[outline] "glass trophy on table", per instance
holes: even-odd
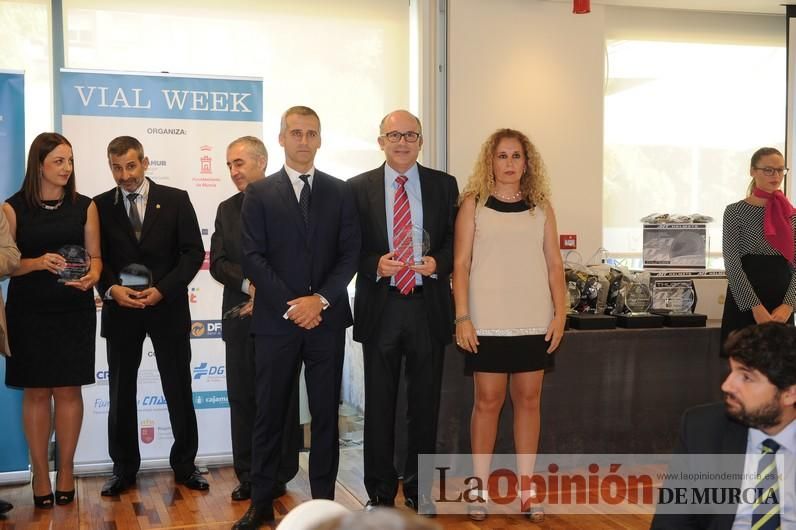
[[[663,317],[649,312],[652,305],[652,293],[647,284],[640,281],[636,278],[634,278],[620,290],[624,306],[624,313],[617,316],[617,326],[628,328],[655,328],[663,326]]]
[[[580,290],[579,290],[575,281],[568,281],[568,294],[569,308],[568,312],[571,314],[576,312],[575,307],[579,304],[581,296]]]
[[[652,313],[664,316],[664,325],[670,327],[706,327],[707,315],[694,313],[696,305],[696,293],[692,279],[657,279],[653,282],[652,291]]]
[[[153,278],[151,270],[143,264],[132,263],[122,268],[119,275],[120,284],[133,290],[142,291],[152,286],[153,284]]]
[[[578,330],[612,329],[616,327],[616,318],[597,311],[599,297],[602,289],[602,285],[596,276],[590,276],[583,284],[583,290],[578,288],[577,281],[568,281],[568,296],[570,307],[567,317],[567,328],[571,327]]]
[[[79,245],[65,245],[58,250],[58,254],[62,256],[65,260],[65,266],[59,273],[58,283],[64,283],[76,281],[86,275],[90,268],[90,257],[85,248]]]

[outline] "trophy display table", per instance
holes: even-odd
[[[726,361],[719,357],[720,323],[711,320],[707,327],[695,328],[622,329],[602,330],[568,330],[555,358],[555,368],[545,375],[541,401],[542,411],[540,453],[670,453],[675,443],[682,411],[692,406],[721,399],[720,385],[727,371]],[[473,378],[463,375],[464,355],[454,347],[448,347],[445,356],[437,442],[438,453],[470,453],[469,425],[473,399]],[[495,452],[513,453],[510,398],[506,397]],[[398,405],[398,421],[403,425],[405,410],[405,394],[401,394]],[[401,455],[406,444],[402,429],[398,429],[397,454]]]

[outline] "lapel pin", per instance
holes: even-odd
[[[160,208],[160,204],[156,204],[156,209],[159,209]]]

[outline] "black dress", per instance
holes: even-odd
[[[721,335],[721,355],[725,356],[724,343],[732,332],[755,323],[751,308],[761,303],[770,312],[782,304],[796,306],[796,278],[793,273],[793,268],[781,254],[772,247],[765,238],[763,229],[764,207],[750,204],[744,200],[727,206],[724,213],[723,228],[723,253],[728,284],[722,320]],[[796,234],[796,216],[791,220]],[[788,323],[793,324],[793,315]]]
[[[12,277],[9,283],[7,309],[8,330],[11,355],[6,361],[6,385],[18,387],[49,387],[76,386],[94,383],[96,314],[93,290],[84,292],[58,283],[58,276],[48,271],[36,271],[20,276]],[[16,239],[22,258],[36,258],[47,252],[56,252],[64,245],[71,244],[84,246],[84,228],[91,199],[79,194],[74,202],[65,199],[56,210],[28,206],[20,192],[7,200],[16,214]]]

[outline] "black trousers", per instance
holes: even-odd
[[[255,376],[256,372],[254,339],[249,333],[251,318],[224,320],[227,392],[229,400],[233,462],[235,472],[239,482],[251,482],[250,473],[252,461],[252,441],[256,410]],[[299,421],[299,372],[297,372],[289,400],[285,421],[280,463],[277,473],[277,481],[287,483],[297,474],[299,466],[299,452],[303,443],[303,434]]]
[[[344,352],[345,330],[323,330],[319,327],[308,331],[302,330],[286,335],[255,335],[256,393],[257,409],[253,440],[251,479],[252,483],[252,503],[265,504],[272,502],[271,492],[277,480],[286,415],[295,374],[299,371],[300,362],[304,363],[310,412],[312,416],[309,464],[310,489],[313,498],[333,499],[339,460],[338,408]]]
[[[117,329],[106,337],[109,378],[110,406],[108,420],[108,437],[109,453],[114,463],[113,472],[117,476],[134,477],[140,468],[140,455],[138,441],[137,396],[137,377],[142,355],[143,342],[147,334],[150,336],[168,410],[174,441],[171,448],[169,461],[177,480],[186,479],[195,469],[194,462],[198,448],[198,431],[192,395],[190,362],[192,357],[188,332],[177,332],[150,325],[150,316],[137,315],[126,322],[123,330]]]
[[[428,495],[429,491],[418,491],[418,455],[435,453],[444,346],[432,339],[422,294],[405,296],[391,292],[384,307],[378,329],[372,339],[363,344],[365,385],[364,460],[364,483],[370,498],[394,499],[398,486],[398,475],[394,467],[395,423],[396,402],[403,357],[407,400],[407,451],[403,482],[404,497],[416,497],[420,493]]]

